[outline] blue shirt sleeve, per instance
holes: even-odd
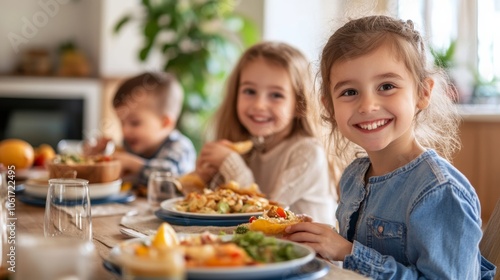
[[[147,160],[139,175],[139,184],[146,185],[150,174],[154,170],[159,170],[170,171],[175,176],[179,176],[188,173],[195,169],[196,151],[190,139],[178,132],[170,137],[163,145],[155,155],[155,156]]]

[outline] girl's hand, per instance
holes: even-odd
[[[217,170],[219,169],[223,162],[226,158],[233,150],[227,146],[228,140],[220,140],[222,141],[212,142],[207,143],[202,147],[197,163],[197,165],[201,167],[209,165]]]
[[[324,259],[338,261],[343,261],[346,255],[351,254],[353,244],[345,239],[332,229],[329,225],[317,223],[303,222],[287,227],[285,231],[286,233],[283,239],[302,243],[311,247]]]
[[[218,172],[218,169],[217,169],[209,164],[205,164],[203,165],[199,164],[199,161],[197,161],[197,164],[195,172],[205,183],[206,184],[208,184]]]
[[[305,214],[296,214],[297,218],[299,218],[304,222],[313,222],[313,221],[312,217],[309,216]]]

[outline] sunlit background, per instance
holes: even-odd
[[[42,99],[73,99],[81,95],[83,100],[82,119],[83,134],[75,136],[83,138],[106,134],[119,141],[121,136],[110,102],[117,85],[125,77],[144,71],[161,71],[165,68],[167,54],[154,47],[142,62],[138,56],[145,43],[144,23],[139,19],[145,15],[144,7],[139,0],[20,0],[15,1],[2,1],[0,12],[0,33],[3,39],[0,48],[0,112],[0,139],[10,137],[33,138],[34,145],[49,141],[53,145],[57,138],[68,136],[67,132],[55,131],[53,140],[35,133],[36,128],[44,127],[42,131],[49,131],[56,126],[47,125],[51,120],[64,118],[63,112],[56,112],[50,106],[45,109],[26,107],[27,102],[8,103],[6,98],[30,98],[37,104],[43,104]],[[349,18],[375,14],[386,14],[412,20],[428,41],[431,48],[446,63],[448,72],[459,91],[459,103],[498,103],[500,68],[500,33],[494,30],[500,25],[500,0],[386,0],[376,1],[354,0],[222,0],[214,1],[233,14],[245,18],[255,30],[253,42],[264,40],[285,41],[303,51],[316,71],[321,50],[329,35]],[[210,63],[218,66],[217,81],[201,86],[191,92],[185,80],[187,95],[184,115],[180,123],[181,128],[201,142],[200,130],[220,101],[224,81],[238,55],[246,46],[241,44],[239,50],[218,64]],[[68,48],[68,43],[80,52],[86,63],[73,72],[61,68],[62,55],[61,49]],[[195,3],[203,3],[211,0],[150,0],[151,6],[157,6],[172,1],[188,9]],[[137,18],[124,25],[118,32],[113,32],[121,18],[130,14]],[[163,39],[172,35],[161,34]],[[31,134],[20,135],[20,131]],[[429,59],[436,58],[429,54]]]

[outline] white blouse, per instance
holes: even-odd
[[[219,171],[226,182],[233,180],[237,182],[243,187],[248,186],[255,182],[268,199],[273,200],[290,207],[291,211],[297,214],[306,214],[312,217],[313,221],[335,225],[335,213],[337,206],[337,196],[335,187],[329,175],[327,159],[324,148],[316,138],[303,136],[294,136],[285,140],[271,150],[264,153],[257,151],[252,151],[247,165],[241,156],[235,152],[231,153],[224,161]]]

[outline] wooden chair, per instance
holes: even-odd
[[[500,199],[496,204],[495,208],[490,218],[484,231],[482,239],[479,246],[481,252],[484,257],[497,266],[497,272],[494,279],[496,280],[500,280]]]

